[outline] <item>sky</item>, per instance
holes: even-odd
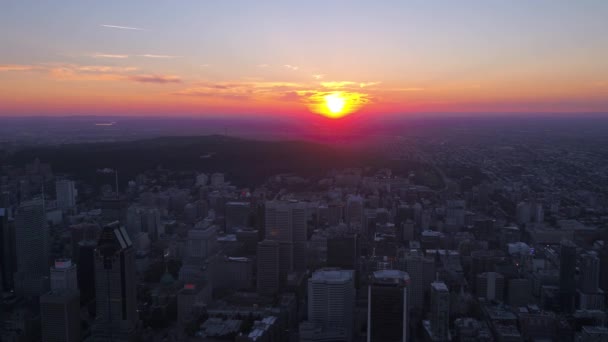
[[[0,4],[0,116],[39,115],[245,116],[294,116],[321,115],[338,118],[348,114],[402,116],[420,113],[472,113],[484,116],[499,113],[608,113],[608,0],[554,1],[403,1],[311,0],[303,1],[227,0],[103,0],[3,0]]]

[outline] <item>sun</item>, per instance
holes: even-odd
[[[329,113],[333,117],[340,117],[344,110],[346,103],[346,99],[339,94],[335,93],[331,94],[325,96],[325,104]]]

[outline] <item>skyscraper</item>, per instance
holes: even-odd
[[[39,296],[47,291],[47,281],[49,273],[49,233],[47,229],[44,201],[43,199],[35,199],[21,204],[17,211],[15,222],[16,254],[17,264],[17,271],[15,277],[15,289],[16,293],[27,297],[34,296]]]
[[[263,295],[274,295],[278,293],[280,284],[279,273],[279,264],[280,246],[278,241],[265,240],[258,243],[257,252],[257,292]]]
[[[56,259],[53,267],[51,267],[50,272],[50,285],[52,291],[67,290],[78,290],[77,273],[77,269],[76,265],[72,264],[71,259]]]
[[[96,241],[88,240],[83,240],[78,243],[78,252],[76,261],[78,266],[77,278],[81,301],[83,303],[89,303],[95,296],[95,249],[97,245]]]
[[[267,240],[279,241],[281,246],[280,250],[281,254],[280,260],[281,278],[285,278],[288,273],[294,270],[302,271],[306,269],[306,252],[307,230],[307,207],[306,203],[294,201],[267,201],[265,204],[265,232]]]
[[[575,306],[576,284],[575,274],[576,264],[576,245],[567,239],[561,242],[560,258],[559,281],[559,291],[560,305],[563,312],[572,312]]]
[[[62,289],[58,290],[54,290],[40,297],[42,340],[45,342],[76,342],[81,341],[80,318],[80,302],[77,290],[67,289]]]
[[[67,210],[76,207],[76,201],[77,191],[75,187],[75,183],[73,181],[64,179],[56,181],[55,185],[56,193],[57,205],[59,209],[63,210]]]
[[[595,252],[588,252],[581,255],[580,270],[580,286],[581,292],[589,294],[593,294],[597,293],[599,289],[600,271],[600,260]]]
[[[411,277],[411,281],[408,287],[408,292],[410,296],[409,307],[412,308],[422,309],[424,307],[425,295],[428,291],[430,285],[436,277],[435,266],[435,260],[431,257],[425,256],[419,251],[413,250],[403,257],[404,269]]]
[[[449,308],[450,296],[449,291],[445,283],[441,282],[433,282],[431,285],[431,306],[430,310],[431,314],[430,327],[430,333],[432,341],[449,341]]]
[[[397,270],[381,270],[373,273],[371,277],[368,289],[368,309],[367,342],[403,342],[408,341],[408,285],[410,281],[409,275],[405,272]]]
[[[135,252],[131,241],[124,228],[120,226],[118,222],[114,222],[105,226],[102,230],[95,253],[95,280],[97,317],[93,329],[93,341],[99,342],[114,341],[132,341],[137,325],[135,264]]]
[[[355,297],[354,278],[354,271],[350,270],[328,269],[321,269],[314,272],[312,276],[308,281],[308,320],[316,326],[324,330],[328,330],[332,331],[332,336],[342,335],[345,341],[351,341],[353,326],[353,314]]]
[[[16,270],[16,252],[15,230],[14,221],[9,220],[9,210],[6,208],[0,208],[0,269],[1,287],[4,291],[8,291],[12,290],[14,285],[13,280],[14,274]]]
[[[350,226],[354,224],[362,225],[363,223],[364,200],[363,197],[356,195],[350,195],[347,199],[346,203],[346,207],[345,214],[346,223]]]

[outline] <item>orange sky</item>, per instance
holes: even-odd
[[[243,11],[235,13],[232,6],[211,2],[185,1],[177,5],[110,2],[89,8],[76,0],[55,6],[25,0],[9,4],[0,15],[0,115],[233,115],[296,115],[328,114],[327,99],[338,97],[345,102],[340,114],[397,115],[412,113],[525,113],[548,112],[573,113],[608,112],[608,5],[604,2],[541,1],[537,4],[490,4],[468,0],[458,7],[395,3],[375,4],[355,0],[347,7],[323,2],[323,12],[318,12],[321,3],[291,4],[271,2],[255,5],[239,1]],[[170,8],[176,17],[163,18]]]

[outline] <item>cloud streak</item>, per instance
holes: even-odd
[[[129,57],[129,55],[123,54],[109,54],[101,53],[97,53],[92,55],[93,58],[102,58],[121,59],[125,59]]]
[[[293,71],[295,71],[299,70],[299,67],[297,66],[292,65],[288,64],[284,65],[284,67]]]
[[[143,83],[169,84],[172,83],[180,83],[183,81],[179,77],[170,75],[133,75],[131,76],[127,76],[126,79],[136,82]]]
[[[167,55],[149,54],[141,54],[139,55],[135,55],[138,57],[148,58],[159,59],[169,59],[178,58],[182,56]]]
[[[37,66],[29,65],[0,65],[0,72],[23,71],[30,71],[38,69],[38,67]]]
[[[102,24],[99,26],[106,28],[118,29],[123,30],[131,30],[142,31],[146,31],[142,28],[132,27],[128,26],[112,25],[106,24]]]

